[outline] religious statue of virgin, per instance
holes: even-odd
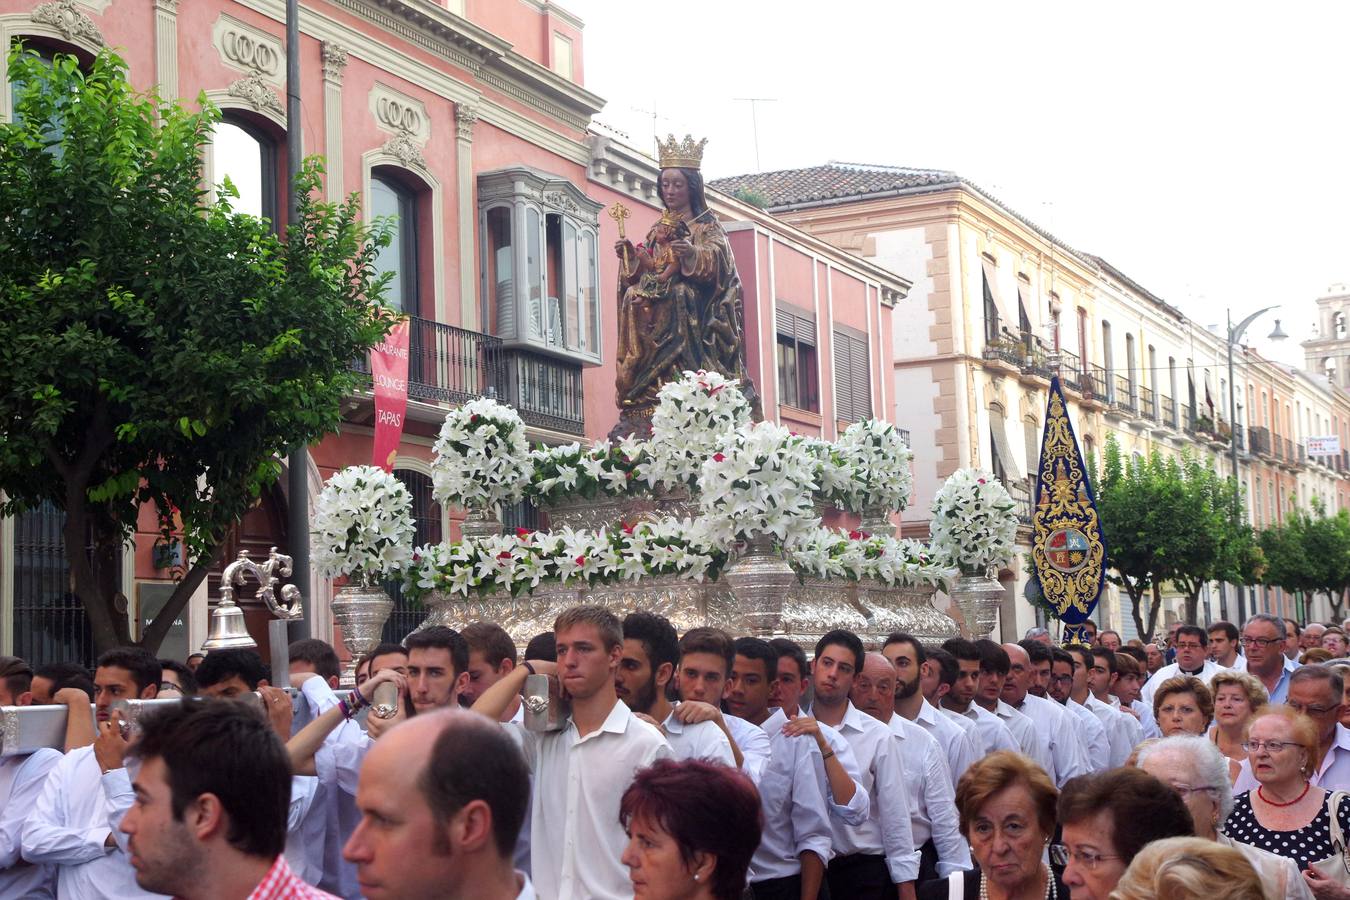
[[[649,436],[651,415],[661,386],[687,370],[714,371],[739,381],[758,418],[758,397],[746,372],[742,288],[726,233],[706,203],[700,167],[706,139],[696,142],[688,135],[678,143],[673,135],[659,143],[660,177],[658,191],[665,211],[639,246],[621,238],[614,247],[620,259],[616,395],[621,417],[610,437]]]

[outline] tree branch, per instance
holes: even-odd
[[[140,643],[155,652],[163,641],[174,621],[180,615],[194,593],[208,575],[211,568],[215,565],[224,549],[226,542],[222,540],[217,542],[208,556],[199,559],[177,585],[169,600],[148,626],[144,629]]]

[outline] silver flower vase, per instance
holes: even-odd
[[[502,531],[502,525],[497,516],[497,509],[495,504],[485,507],[476,506],[468,509],[465,520],[461,524],[461,535],[465,540],[469,540],[500,535]]]
[[[350,658],[342,674],[342,683],[347,684],[354,683],[356,662],[380,642],[383,628],[393,610],[394,602],[384,590],[375,585],[357,583],[348,585],[338,590],[330,606],[334,619],[341,629],[343,643],[348,651]]]
[[[877,536],[894,537],[896,532],[895,526],[890,518],[890,512],[879,505],[869,505],[863,509],[860,519],[859,530]]]
[[[987,637],[993,630],[1004,593],[1003,585],[986,573],[964,574],[956,579],[951,591],[951,600],[960,611],[971,640]]]
[[[757,535],[744,543],[734,562],[724,571],[722,578],[729,586],[749,630],[756,636],[772,636],[780,631],[784,602],[790,590],[796,582],[796,576],[785,558],[774,548],[772,535]]]

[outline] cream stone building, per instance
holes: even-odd
[[[1323,496],[1332,510],[1345,504],[1345,462],[1311,463],[1306,454],[1307,436],[1337,433],[1346,423],[1346,393],[1320,377],[1289,370],[1238,346],[1234,362],[1235,389],[1230,407],[1227,326],[1196,322],[1103,259],[1071,247],[954,172],[886,166],[833,164],[717,180],[715,187],[758,203],[798,227],[914,280],[905,314],[895,316],[894,419],[913,434],[916,487],[914,501],[901,520],[905,535],[926,536],[931,498],[942,479],[958,468],[974,465],[994,472],[1017,501],[1023,540],[1028,540],[1032,495],[1049,379],[1059,373],[1083,450],[1099,459],[1107,438],[1114,437],[1127,455],[1188,453],[1211,460],[1221,474],[1231,474],[1230,442],[1237,442],[1239,476],[1247,490],[1248,514],[1258,527],[1281,520],[1293,506]],[[1210,585],[1201,596],[1202,617],[1237,619],[1259,609],[1290,615],[1300,612],[1282,591]],[[1020,558],[1000,576],[1007,589],[1001,612],[1001,635],[1013,639],[1039,620],[1036,610],[1024,599],[1025,563]],[[1127,596],[1110,586],[1094,618],[1130,637],[1135,633]],[[1345,336],[1350,295],[1325,318]],[[1165,596],[1164,621],[1176,614],[1180,598]]]

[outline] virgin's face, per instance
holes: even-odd
[[[688,208],[690,202],[688,184],[684,173],[678,169],[664,169],[660,177],[660,188],[666,207],[672,210],[683,210]]]
[[[1227,684],[1220,687],[1215,698],[1215,718],[1221,725],[1238,726],[1244,723],[1252,714],[1252,708],[1246,692],[1238,685]]]
[[[1042,855],[1047,837],[1040,828],[1032,795],[1025,785],[1016,783],[991,796],[977,812],[970,824],[968,838],[972,852],[982,871],[991,881],[1007,890],[1024,883],[1040,872]]]

